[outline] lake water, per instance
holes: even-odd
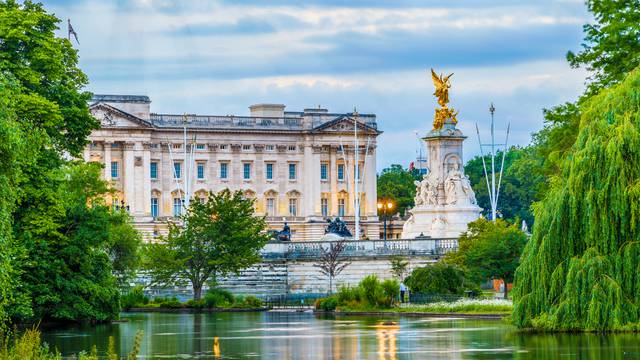
[[[106,352],[109,336],[113,336],[122,356],[132,347],[136,331],[144,330],[141,359],[193,359],[197,358],[222,359],[486,359],[640,359],[640,335],[632,334],[601,335],[589,334],[574,334],[538,335],[521,333],[499,320],[481,320],[456,318],[360,317],[324,317],[304,313],[262,312],[258,313],[172,314],[158,313],[123,314],[122,318],[130,321],[114,324],[44,330],[45,341],[65,355],[73,354],[96,345],[100,353]]]

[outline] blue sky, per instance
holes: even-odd
[[[542,109],[574,99],[582,92],[586,72],[569,68],[564,58],[567,50],[578,50],[582,37],[582,25],[591,20],[582,1],[572,0],[557,1],[471,0],[464,1],[372,0],[306,0],[187,1],[169,0],[78,0],[74,1],[44,0],[45,6],[63,20],[60,36],[66,36],[66,19],[70,18],[79,37],[80,65],[90,78],[89,90],[98,93],[141,94],[151,96],[153,112],[246,115],[250,104],[266,102],[284,103],[290,111],[321,105],[335,112],[347,112],[356,107],[361,112],[377,114],[379,126],[384,132],[378,142],[378,170],[396,162],[407,166],[415,157],[418,144],[416,133],[423,136],[430,128],[436,102],[432,95],[433,87],[427,70],[432,67],[439,72],[452,72],[451,106],[459,110],[459,126],[469,138],[465,143],[465,161],[479,153],[475,129],[476,121],[483,134],[488,135],[489,103],[495,103],[497,129],[503,129],[511,122],[511,144],[526,145],[530,140],[530,134],[543,126]]]

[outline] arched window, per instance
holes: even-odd
[[[265,212],[267,216],[276,216],[277,212],[277,198],[278,194],[274,190],[270,190],[265,193]]]

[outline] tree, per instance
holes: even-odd
[[[525,220],[530,226],[533,222],[533,216],[530,206],[541,198],[541,192],[545,185],[546,178],[538,173],[531,173],[531,168],[538,165],[532,162],[541,158],[531,155],[536,150],[531,146],[525,148],[511,147],[506,153],[498,203],[498,209],[502,218],[512,222],[519,220]],[[483,208],[484,215],[489,217],[491,208],[483,164],[481,156],[476,156],[467,162],[465,166],[465,174],[468,175],[477,199],[479,206]],[[499,151],[496,156],[497,161],[501,161],[503,153]],[[488,155],[484,157],[485,164],[490,164],[491,159]],[[488,166],[487,170],[490,177],[490,170]]]
[[[581,51],[577,53],[568,52],[567,59],[572,67],[576,68],[584,66],[591,72],[590,81],[587,91],[587,95],[594,95],[602,89],[618,83],[623,80],[625,75],[640,65],[640,14],[640,1],[636,0],[613,1],[609,0],[588,0],[586,3],[596,22],[592,24],[587,24],[583,27],[585,35]]]
[[[390,258],[391,274],[401,282],[403,282],[405,278],[408,271],[409,262],[404,258],[400,256],[394,256]]]
[[[527,236],[519,230],[517,224],[510,225],[506,221],[499,219],[495,222],[482,218],[468,224],[468,230],[460,236],[458,250],[444,256],[447,263],[458,265],[464,270],[471,281],[479,283],[488,279],[502,279],[507,284],[513,282],[514,274],[519,262],[522,251],[527,241]],[[503,297],[507,298],[508,294],[507,286]]]
[[[582,104],[579,133],[571,155],[561,163],[561,172],[551,182],[550,190],[544,200],[535,206],[536,221],[531,240],[525,250],[515,278],[513,297],[514,305],[513,320],[520,327],[532,327],[553,330],[574,330],[603,331],[637,329],[640,323],[640,229],[637,225],[640,218],[640,107],[639,99],[640,69],[636,69],[620,84],[599,93]]]
[[[337,241],[331,242],[327,248],[320,246],[321,254],[318,259],[317,263],[312,266],[317,267],[322,274],[328,277],[329,283],[329,293],[332,293],[333,289],[333,279],[341,273],[346,267],[350,265],[350,262],[346,261],[341,255],[346,246],[346,242],[344,238]]]
[[[149,270],[153,283],[168,285],[179,284],[185,281],[191,282],[194,300],[200,300],[203,286],[208,282],[215,283],[217,278],[236,273],[260,261],[259,250],[263,248],[269,239],[266,221],[262,218],[254,216],[254,200],[245,198],[241,191],[233,192],[226,189],[218,193],[210,193],[206,202],[192,201],[186,212],[181,218],[182,224],[170,223],[168,237],[159,243],[147,245],[145,267]]]
[[[421,177],[416,170],[410,171],[403,169],[401,165],[393,164],[391,167],[384,169],[381,174],[377,176],[377,193],[379,198],[391,200],[396,206],[397,212],[403,215],[407,208],[413,207],[416,188],[413,181],[421,179]]]
[[[0,258],[0,280],[7,273],[12,274],[12,283],[8,285],[9,292],[1,294],[0,303],[8,303],[9,313],[3,316],[0,304],[0,320],[10,316],[19,321],[40,318],[62,320],[106,320],[117,316],[119,310],[117,285],[112,271],[116,263],[128,256],[131,249],[136,247],[136,235],[130,227],[126,214],[112,213],[100,198],[108,192],[106,183],[100,181],[100,165],[85,165],[67,160],[69,155],[77,157],[86,145],[88,136],[100,123],[90,115],[87,104],[92,94],[80,90],[87,84],[87,78],[77,66],[78,56],[68,40],[55,37],[54,33],[60,20],[45,11],[41,4],[9,0],[0,2],[0,81],[3,101],[0,131],[2,156],[0,174],[1,191],[0,214],[3,229],[10,225],[11,235],[2,234],[0,246],[9,248]],[[121,227],[120,236],[113,236],[116,227]],[[125,239],[130,245],[123,246]]]
[[[406,279],[406,283],[410,290],[415,293],[436,294],[462,294],[465,289],[465,283],[464,272],[456,266],[440,261],[433,264],[414,269],[410,275]]]

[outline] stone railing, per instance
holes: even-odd
[[[441,256],[448,252],[457,250],[457,238],[428,238],[426,239],[401,239],[385,240],[363,240],[357,241],[351,240],[347,240],[345,249],[341,255],[345,257],[373,257],[398,255],[409,256]],[[332,241],[307,241],[295,242],[271,241],[260,251],[264,259],[283,259],[287,260],[304,259],[314,259],[321,255],[323,250],[331,247]]]

